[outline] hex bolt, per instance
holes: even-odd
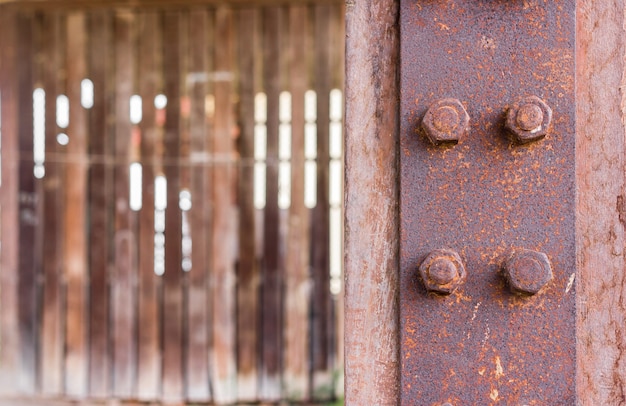
[[[435,145],[439,145],[445,143],[456,144],[464,136],[467,131],[469,120],[469,116],[465,109],[459,100],[450,98],[442,99],[436,102],[429,107],[424,116],[422,122],[422,128],[431,142]]]
[[[536,294],[552,280],[553,276],[550,262],[546,254],[539,252],[525,249],[513,252],[506,260],[503,265],[504,275],[510,288],[514,293],[518,293],[530,295]]]
[[[439,249],[431,252],[420,265],[418,269],[424,285],[429,292],[434,292],[447,295],[455,291],[459,286],[465,282],[467,274],[461,259],[457,253],[451,250],[445,249]]]
[[[506,130],[512,135],[514,140],[520,144],[524,144],[544,138],[548,132],[552,118],[552,110],[543,100],[536,96],[528,96],[511,105],[507,110],[505,126]]]

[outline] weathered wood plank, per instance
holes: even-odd
[[[267,134],[266,202],[264,214],[264,254],[262,272],[261,307],[262,315],[262,335],[261,362],[262,370],[260,399],[270,401],[279,399],[281,394],[282,314],[282,291],[281,287],[283,267],[280,256],[280,225],[278,201],[278,149],[279,127],[279,101],[281,72],[280,70],[281,10],[277,7],[263,9],[263,51],[264,86],[267,97]]]
[[[215,160],[212,185],[213,217],[212,281],[211,290],[213,301],[212,307],[213,333],[213,345],[211,349],[210,358],[212,362],[213,396],[214,401],[219,404],[235,402],[236,396],[236,362],[235,279],[234,261],[236,254],[236,214],[233,202],[233,192],[235,176],[233,161],[233,142],[231,137],[233,123],[231,97],[233,92],[234,24],[232,10],[225,6],[216,8],[216,37],[221,42],[215,49],[215,111],[213,149],[213,156]]]
[[[89,207],[90,215],[89,248],[90,252],[89,261],[90,276],[89,295],[90,300],[89,313],[89,397],[104,398],[110,395],[110,367],[109,322],[110,312],[108,272],[111,266],[112,255],[110,217],[114,202],[111,192],[113,181],[112,167],[101,157],[110,157],[112,153],[113,141],[111,134],[111,123],[106,119],[111,114],[109,101],[112,78],[112,14],[105,12],[100,12],[89,15],[89,77],[93,84],[94,92],[93,106],[89,112],[89,129],[90,133],[89,148],[90,156],[98,158],[90,165],[89,182]]]
[[[87,367],[88,357],[86,337],[87,325],[87,247],[85,235],[87,228],[87,206],[86,202],[87,190],[87,117],[80,101],[80,85],[86,74],[86,41],[85,16],[82,12],[67,14],[67,52],[65,65],[67,72],[66,93],[69,100],[69,124],[67,131],[70,141],[67,147],[68,160],[66,166],[65,189],[65,237],[64,248],[66,291],[66,329],[65,380],[66,394],[71,397],[82,398],[87,394]]]
[[[626,361],[624,357],[626,325],[626,304],[623,300],[626,289],[624,277],[625,259],[624,255],[626,218],[625,181],[626,150],[624,113],[626,109],[623,91],[626,81],[626,38],[624,30],[624,1],[587,1],[578,2],[577,29],[577,82],[576,175],[578,199],[576,210],[577,226],[578,270],[577,277],[577,386],[578,404],[618,405],[624,402],[624,389],[626,385]]]
[[[51,9],[58,8],[62,9],[93,8],[140,8],[144,7],[149,8],[180,8],[180,3],[164,0],[0,0],[0,5],[36,9]],[[240,7],[261,6],[282,5],[286,4],[285,0],[230,0],[228,3],[230,7]],[[219,6],[225,3],[220,0],[186,0],[184,5],[191,6]],[[304,5],[310,4],[312,0],[289,0],[289,3]],[[341,2],[341,0],[316,0],[316,3],[322,3],[336,4]]]
[[[205,100],[208,93],[208,79],[209,63],[208,48],[209,32],[212,28],[208,11],[203,9],[190,11],[189,24],[189,66],[187,78],[191,108],[189,120],[190,130],[190,156],[191,168],[189,188],[193,205],[188,213],[189,224],[192,243],[191,260],[192,264],[188,276],[188,298],[186,303],[188,318],[186,337],[187,398],[192,401],[207,401],[211,400],[209,384],[210,380],[209,369],[209,319],[208,274],[210,257],[209,248],[209,234],[211,227],[209,204],[206,200],[208,193],[208,172],[206,168],[206,162],[209,155],[209,145],[213,142],[209,132],[205,104]]]
[[[164,152],[164,173],[167,180],[167,203],[165,225],[165,272],[163,278],[163,369],[162,395],[164,400],[173,402],[183,400],[183,331],[182,318],[183,314],[182,275],[181,229],[182,217],[179,205],[180,182],[178,160],[180,149],[179,131],[180,125],[181,68],[180,64],[181,14],[177,12],[165,12],[163,22],[164,41],[163,46],[164,93],[167,98],[166,118],[163,138]]]
[[[256,255],[255,225],[254,188],[254,131],[255,63],[254,53],[257,46],[258,20],[258,11],[254,9],[241,9],[238,14],[238,26],[239,92],[240,96],[239,111],[240,136],[238,145],[241,162],[238,179],[239,231],[239,246],[240,250],[237,274],[237,382],[238,400],[243,401],[252,401],[257,399],[258,385],[258,366],[257,359],[259,319],[259,282],[260,278]]]
[[[134,42],[135,15],[127,10],[119,10],[115,13],[114,22],[115,73],[115,140],[114,144],[115,158],[114,177],[115,215],[114,228],[114,270],[111,275],[111,296],[112,326],[111,335],[113,355],[112,361],[113,375],[113,394],[118,397],[127,398],[134,396],[136,364],[136,343],[135,339],[136,307],[136,240],[135,236],[136,218],[129,205],[129,172],[132,125],[130,119],[130,98],[133,93],[134,63]]]
[[[43,233],[48,237],[43,240],[43,276],[41,338],[41,392],[46,395],[59,396],[63,391],[63,349],[64,345],[63,330],[64,307],[62,293],[63,251],[63,221],[59,214],[63,212],[64,192],[64,164],[59,160],[63,149],[56,140],[58,132],[56,121],[56,99],[62,88],[63,83],[61,74],[63,63],[63,47],[64,41],[63,22],[59,14],[49,14],[44,16],[42,26],[43,35],[42,50],[43,59],[47,62],[43,65],[42,84],[45,91],[45,150],[48,157],[45,166],[45,176],[43,180]]]
[[[332,311],[332,317],[333,333],[330,345],[334,348],[334,355],[332,368],[338,375],[335,382],[335,396],[342,399],[344,395],[344,372],[343,368],[344,362],[344,322],[345,290],[342,273],[339,279],[340,283],[340,292],[334,295],[332,302],[333,306]],[[331,88],[341,90],[344,94],[345,55],[345,4],[331,6],[331,38],[339,39],[332,42],[332,50],[330,60],[331,68]],[[343,246],[344,248],[343,231],[345,228],[343,212],[345,213],[344,199],[342,198],[340,207],[341,211],[341,226],[342,234],[340,238],[340,247],[339,247],[341,258],[345,257],[344,256]],[[341,180],[342,184],[341,195],[343,198],[343,177]],[[341,173],[344,174],[343,160],[341,160],[342,168]]]
[[[142,101],[142,120],[140,124],[141,138],[142,182],[142,206],[139,216],[139,240],[138,265],[139,269],[138,346],[137,397],[143,400],[157,399],[160,393],[161,369],[160,323],[160,277],[155,274],[154,260],[155,252],[155,194],[154,185],[156,173],[157,147],[160,132],[156,122],[156,112],[154,102],[161,78],[161,71],[158,65],[159,41],[159,31],[160,27],[157,12],[145,12],[138,16],[138,59],[139,79],[138,88]]]
[[[3,9],[0,13],[0,44],[2,53],[0,59],[0,86],[1,96],[0,105],[2,140],[1,150],[2,156],[2,164],[0,191],[1,211],[1,233],[2,249],[0,253],[0,288],[3,292],[0,296],[0,365],[0,394],[14,394],[18,389],[18,377],[16,373],[20,369],[19,354],[19,337],[16,333],[19,329],[16,309],[18,308],[17,284],[19,272],[18,262],[19,242],[18,169],[19,144],[18,127],[18,91],[15,79],[17,70],[16,24],[17,25],[16,13]]]
[[[396,1],[366,1],[349,3],[346,8],[346,85],[345,200],[346,204],[345,259],[345,287],[346,291],[345,338],[346,404],[353,405],[369,404],[396,405],[399,399],[398,282],[399,235],[398,230],[398,154],[399,128],[397,115],[384,112],[398,112],[398,68],[399,64],[398,5]]]
[[[303,400],[309,397],[308,375],[310,358],[309,353],[309,310],[311,281],[309,275],[310,213],[304,202],[304,165],[305,161],[304,148],[304,129],[305,125],[304,106],[304,95],[309,84],[307,51],[311,48],[307,34],[309,28],[307,7],[293,6],[289,10],[290,41],[289,45],[290,61],[289,74],[292,105],[291,120],[291,203],[289,211],[288,230],[285,257],[286,280],[285,299],[285,329],[284,396],[293,400]]]
[[[39,254],[36,243],[37,235],[37,225],[39,218],[38,207],[37,183],[33,173],[34,166],[33,153],[33,105],[35,40],[34,35],[34,16],[30,13],[18,15],[18,33],[19,42],[17,54],[18,68],[16,78],[18,85],[18,103],[19,117],[18,121],[19,147],[19,250],[18,309],[20,352],[22,366],[20,372],[20,389],[27,393],[33,393],[35,389],[36,377],[38,323],[37,318],[37,281]]]
[[[330,22],[331,8],[326,5],[315,5],[315,62],[314,87],[317,97],[317,202],[312,211],[311,240],[311,261],[313,284],[312,300],[315,304],[312,308],[312,323],[311,332],[313,375],[312,392],[322,396],[329,396],[331,393],[323,393],[326,388],[331,388],[332,377],[330,373],[332,353],[331,341],[332,327],[332,313],[330,292],[329,229],[329,109],[330,80],[331,76],[330,65],[330,53],[331,49],[330,32]]]

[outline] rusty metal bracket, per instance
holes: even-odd
[[[400,5],[401,49],[401,101],[400,250],[401,405],[575,405],[575,154],[575,109],[574,86],[575,39],[575,1],[447,0],[420,1],[402,0]],[[458,252],[451,264],[464,267],[463,284],[445,285],[459,277],[454,267],[441,261],[430,274],[426,268],[435,266],[430,252]],[[441,107],[441,100],[459,100]]]

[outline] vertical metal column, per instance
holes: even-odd
[[[574,92],[575,2],[560,0],[544,2],[520,2],[479,0],[418,2],[405,0],[401,4],[401,132],[400,263],[401,405],[485,404],[530,405],[575,405],[575,247],[575,103]]]

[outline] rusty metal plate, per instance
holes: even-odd
[[[421,1],[401,0],[401,234],[400,295],[402,384],[401,405],[575,405],[575,150],[574,62],[575,58],[575,1],[448,0]],[[429,132],[450,130],[458,117],[449,110],[441,110],[434,125],[427,109],[443,99],[457,99],[470,117],[466,132],[462,130],[457,144],[444,136],[441,143]],[[442,294],[425,290],[454,273],[455,256],[439,263],[428,255],[436,250],[456,251],[465,271],[464,279],[447,287]],[[505,262],[510,267],[528,266],[545,274],[524,288],[523,275],[504,271]],[[526,109],[508,124],[525,130],[516,136],[506,128],[508,108]],[[528,95],[540,98],[549,108],[526,106]],[[432,274],[418,269],[424,261]],[[425,115],[427,119],[426,131],[420,126]]]

